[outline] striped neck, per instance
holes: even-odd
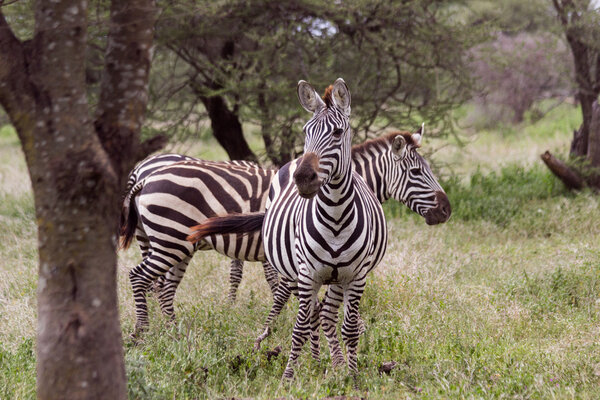
[[[352,177],[352,168],[350,167],[348,172],[322,187],[315,199],[316,212],[328,221],[335,224],[341,225],[345,224],[349,217],[353,215],[355,190]]]
[[[394,161],[387,142],[381,142],[367,148],[360,148],[352,152],[352,160],[355,171],[363,178],[369,187],[376,196],[380,203],[387,201],[391,196],[388,183],[393,181],[394,177],[391,176],[393,172],[391,166]]]

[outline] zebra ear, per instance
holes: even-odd
[[[333,85],[333,90],[332,97],[334,104],[344,112],[349,117],[351,109],[350,106],[351,102],[351,98],[349,90],[345,82],[342,78],[338,78]]]
[[[406,148],[406,142],[405,138],[401,135],[397,135],[394,139],[392,143],[392,149],[394,153],[397,156],[401,159],[404,157]]]
[[[424,122],[423,122],[421,127],[413,134],[411,136],[416,146],[420,148],[421,144],[422,137],[424,133]]]
[[[298,83],[297,92],[300,103],[304,109],[310,112],[315,113],[319,111],[325,107],[325,103],[320,97],[313,87],[307,82],[301,79]]]

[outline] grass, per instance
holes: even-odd
[[[257,354],[250,351],[270,306],[270,295],[259,264],[247,264],[236,304],[227,303],[228,260],[211,251],[196,254],[176,296],[177,323],[170,325],[163,319],[155,300],[150,300],[151,327],[142,344],[135,346],[125,338],[125,358],[131,399],[282,398],[367,397],[371,399],[419,398],[425,399],[452,398],[561,398],[600,399],[600,346],[598,342],[600,307],[600,200],[589,192],[569,194],[520,144],[542,149],[568,145],[570,129],[560,131],[570,111],[566,108],[537,122],[527,136],[518,134],[483,134],[464,150],[451,150],[462,155],[456,166],[466,172],[460,177],[443,180],[453,207],[453,218],[446,224],[429,228],[423,219],[392,203],[386,205],[390,239],[385,259],[371,275],[360,309],[367,328],[359,343],[359,377],[355,383],[343,370],[332,370],[324,339],[320,364],[312,360],[305,346],[292,384],[279,381],[288,357],[297,302],[292,300],[274,325],[274,332]],[[35,295],[37,280],[36,233],[31,194],[28,189],[26,168],[13,133],[0,130],[0,177],[0,274],[0,399],[27,399],[35,397]],[[121,254],[118,273],[121,319],[124,338],[131,333],[135,319],[131,292],[126,276],[128,270],[139,261],[139,251],[133,248]],[[447,162],[454,156],[449,149],[433,154],[435,161]],[[391,361],[398,363],[390,374],[379,373],[380,364]],[[279,357],[268,359],[266,351],[280,345],[283,350]],[[512,153],[509,159],[495,156]]]

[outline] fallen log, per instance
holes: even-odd
[[[585,182],[581,176],[562,161],[553,156],[548,150],[541,155],[541,158],[554,175],[555,175],[570,189],[580,190],[585,186]]]

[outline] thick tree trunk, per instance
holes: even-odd
[[[219,96],[207,97],[201,95],[201,99],[209,115],[214,136],[227,153],[231,160],[245,160],[257,162],[258,160],[256,156],[249,147],[243,135],[242,126],[236,114],[229,109],[223,97]]]
[[[570,0],[552,0],[555,9],[562,26],[573,57],[575,72],[575,78],[578,88],[577,96],[581,105],[583,121],[579,129],[574,131],[570,151],[571,158],[579,161],[587,160],[592,168],[584,166],[585,170],[576,171],[555,158],[549,152],[543,153],[542,158],[554,174],[558,176],[569,188],[577,188],[586,184],[600,190],[600,176],[597,169],[600,162],[600,110],[598,110],[597,100],[600,89],[600,54],[594,47],[589,45],[589,38],[585,38],[591,31],[587,26],[586,15],[589,11],[589,1],[577,2]],[[582,181],[573,180],[576,175]]]
[[[590,162],[591,166],[596,168],[600,168],[600,106],[596,100],[592,106],[592,113],[590,125],[589,134],[587,154],[587,158]]]
[[[111,84],[103,86],[99,110],[108,110],[113,99],[128,99],[119,103],[119,118],[99,118],[98,128],[104,135],[97,135],[89,114],[85,84],[86,2],[64,0],[60,2],[36,2],[36,29],[30,42],[22,43],[13,35],[0,10],[0,101],[18,132],[26,158],[33,188],[38,228],[39,272],[38,289],[37,396],[41,399],[126,399],[127,393],[116,289],[116,228],[124,166],[140,154],[139,131],[145,107],[145,88],[131,88],[147,80],[154,21],[152,0],[115,1],[111,10],[112,27],[109,36],[109,54],[106,75],[112,75],[123,70],[135,71],[138,81],[110,79]],[[133,61],[110,57],[111,43],[129,44],[133,42],[141,47]],[[123,26],[134,27],[142,34],[136,36]],[[114,129],[125,121],[136,121],[122,129]]]

